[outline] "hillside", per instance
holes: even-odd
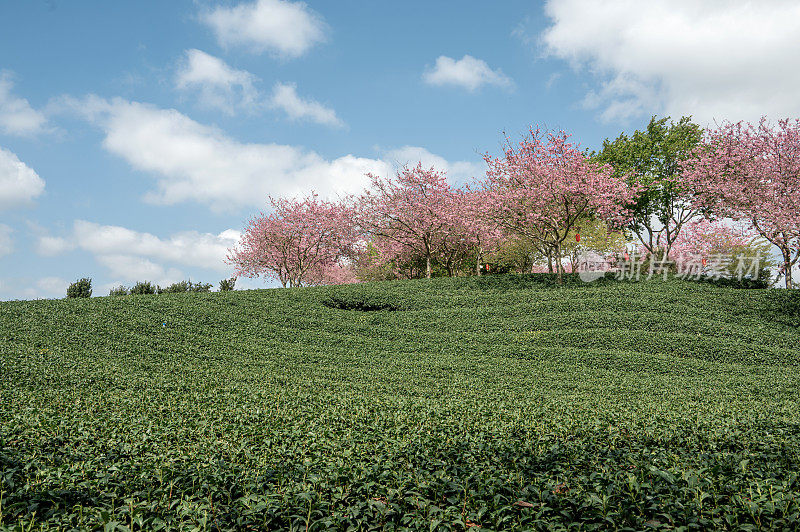
[[[677,281],[664,282],[549,285],[539,277],[500,276],[376,283],[354,286],[0,303],[0,526],[25,526],[172,529],[320,529],[541,528],[558,524],[586,529],[613,527],[794,528],[800,520],[800,408],[800,331],[776,314],[773,290],[737,290]]]

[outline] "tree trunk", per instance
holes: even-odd
[[[561,249],[560,244],[556,244],[556,267],[558,272],[557,281],[558,284],[561,285],[563,284],[563,280],[562,273],[563,268],[561,262]]]
[[[793,287],[792,274],[791,253],[789,249],[781,249],[784,262],[785,288],[792,289]]]
[[[426,278],[431,278],[432,274],[431,261],[430,255],[426,255]]]
[[[554,273],[553,268],[552,252],[548,251],[547,255],[548,263],[548,272],[550,273]]]
[[[476,268],[476,274],[477,276],[481,276],[482,254],[480,247],[479,246],[477,251]]]

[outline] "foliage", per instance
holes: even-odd
[[[800,120],[782,120],[775,126],[763,118],[758,124],[740,123],[725,123],[716,129],[707,132],[703,145],[694,152],[694,156],[684,163],[684,182],[695,191],[693,199],[695,205],[712,215],[731,218],[744,222],[778,249],[782,257],[781,271],[787,288],[792,288],[792,269],[800,258],[800,189],[798,185],[800,173]]]
[[[232,277],[228,279],[224,279],[219,282],[219,291],[223,292],[226,291],[233,291],[235,287],[236,277]]]
[[[425,262],[425,276],[431,278],[433,264],[450,240],[464,234],[458,227],[461,215],[458,209],[457,196],[447,181],[444,173],[432,167],[427,169],[420,162],[414,167],[403,167],[394,178],[385,178],[370,174],[371,186],[359,199],[359,224],[371,239],[371,243],[381,247],[380,254],[398,262],[406,262],[415,256],[421,256]]]
[[[546,133],[532,128],[529,135],[515,145],[508,139],[502,158],[493,158],[487,154],[485,159],[489,167],[485,184],[486,193],[485,197],[496,223],[510,233],[523,237],[535,245],[542,254],[552,258],[560,274],[565,242],[573,228],[586,218],[595,218],[603,220],[613,227],[627,222],[627,213],[622,204],[632,201],[634,192],[626,186],[622,178],[613,176],[611,166],[597,164],[585,156],[563,131]]]
[[[145,295],[156,294],[158,288],[149,281],[139,281],[129,289],[129,294],[136,295]]]
[[[89,298],[92,294],[92,286],[90,278],[82,278],[72,283],[67,287],[66,298]]]
[[[209,292],[213,284],[209,283],[204,283],[198,282],[194,283],[190,280],[188,281],[182,281],[174,283],[164,288],[157,286],[156,291],[157,294],[170,293],[201,292]]]
[[[128,288],[122,285],[119,285],[119,286],[111,288],[109,292],[109,296],[124,296],[129,294],[130,293]]]
[[[567,274],[559,287],[554,274],[440,278],[331,287],[3,303],[0,307],[0,460],[1,529],[267,530],[378,529],[413,530],[516,529],[797,529],[800,492],[799,330],[777,319],[773,290],[736,290],[680,281],[583,283]],[[357,312],[323,306],[329,296],[395,303],[402,311]]]
[[[631,216],[628,226],[638,237],[650,255],[662,250],[669,256],[673,244],[678,237],[684,225],[699,215],[699,210],[691,205],[691,189],[686,187],[681,179],[683,168],[680,164],[691,155],[694,148],[700,144],[704,131],[688,117],[682,117],[676,124],[668,117],[657,119],[654,115],[644,131],[636,131],[630,136],[623,133],[615,140],[604,140],[601,151],[592,153],[593,160],[613,166],[615,177],[624,178],[637,193],[634,201],[629,205]]]
[[[235,266],[237,275],[256,277],[262,275],[279,280],[284,287],[301,286],[305,284],[325,284],[326,274],[337,267],[352,245],[351,212],[341,203],[322,201],[314,194],[299,200],[270,198],[273,213],[260,215],[251,219],[238,246],[230,251],[227,261]]]

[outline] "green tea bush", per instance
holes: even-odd
[[[92,286],[90,278],[82,278],[70,284],[67,289],[66,296],[68,298],[89,298],[92,294]]]
[[[143,295],[156,294],[156,287],[151,282],[147,281],[139,281],[133,286],[129,289],[129,293],[133,295]]]
[[[397,300],[392,294],[384,290],[375,290],[373,286],[368,285],[357,285],[343,288],[334,288],[329,290],[327,296],[322,299],[322,305],[329,308],[344,310],[350,310],[366,312],[379,311],[393,311],[402,310],[402,303]]]
[[[776,301],[787,291],[744,290],[678,281],[579,283],[554,286],[549,278],[514,275],[369,283],[365,285],[115,298],[5,302],[0,307],[0,530],[670,530],[796,530],[800,525],[800,410],[796,407],[800,380],[800,330],[775,319]],[[323,305],[324,301],[394,305],[400,311],[361,312]]]
[[[772,302],[772,310],[777,316],[778,320],[794,326],[800,326],[800,289],[782,289],[774,291],[771,298]]]

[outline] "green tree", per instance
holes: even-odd
[[[92,282],[90,278],[82,278],[70,284],[66,293],[67,298],[89,298],[92,294]]]
[[[623,132],[616,140],[605,139],[602,149],[591,154],[595,161],[612,165],[616,176],[625,176],[627,182],[639,190],[636,201],[630,206],[633,214],[629,227],[637,236],[647,251],[652,254],[660,251],[668,256],[673,244],[685,224],[701,213],[690,205],[690,191],[681,182],[681,161],[685,160],[700,143],[703,133],[702,128],[691,121],[691,117],[683,117],[676,123],[668,117],[658,119],[654,115],[644,131],[637,130],[629,136]]]

